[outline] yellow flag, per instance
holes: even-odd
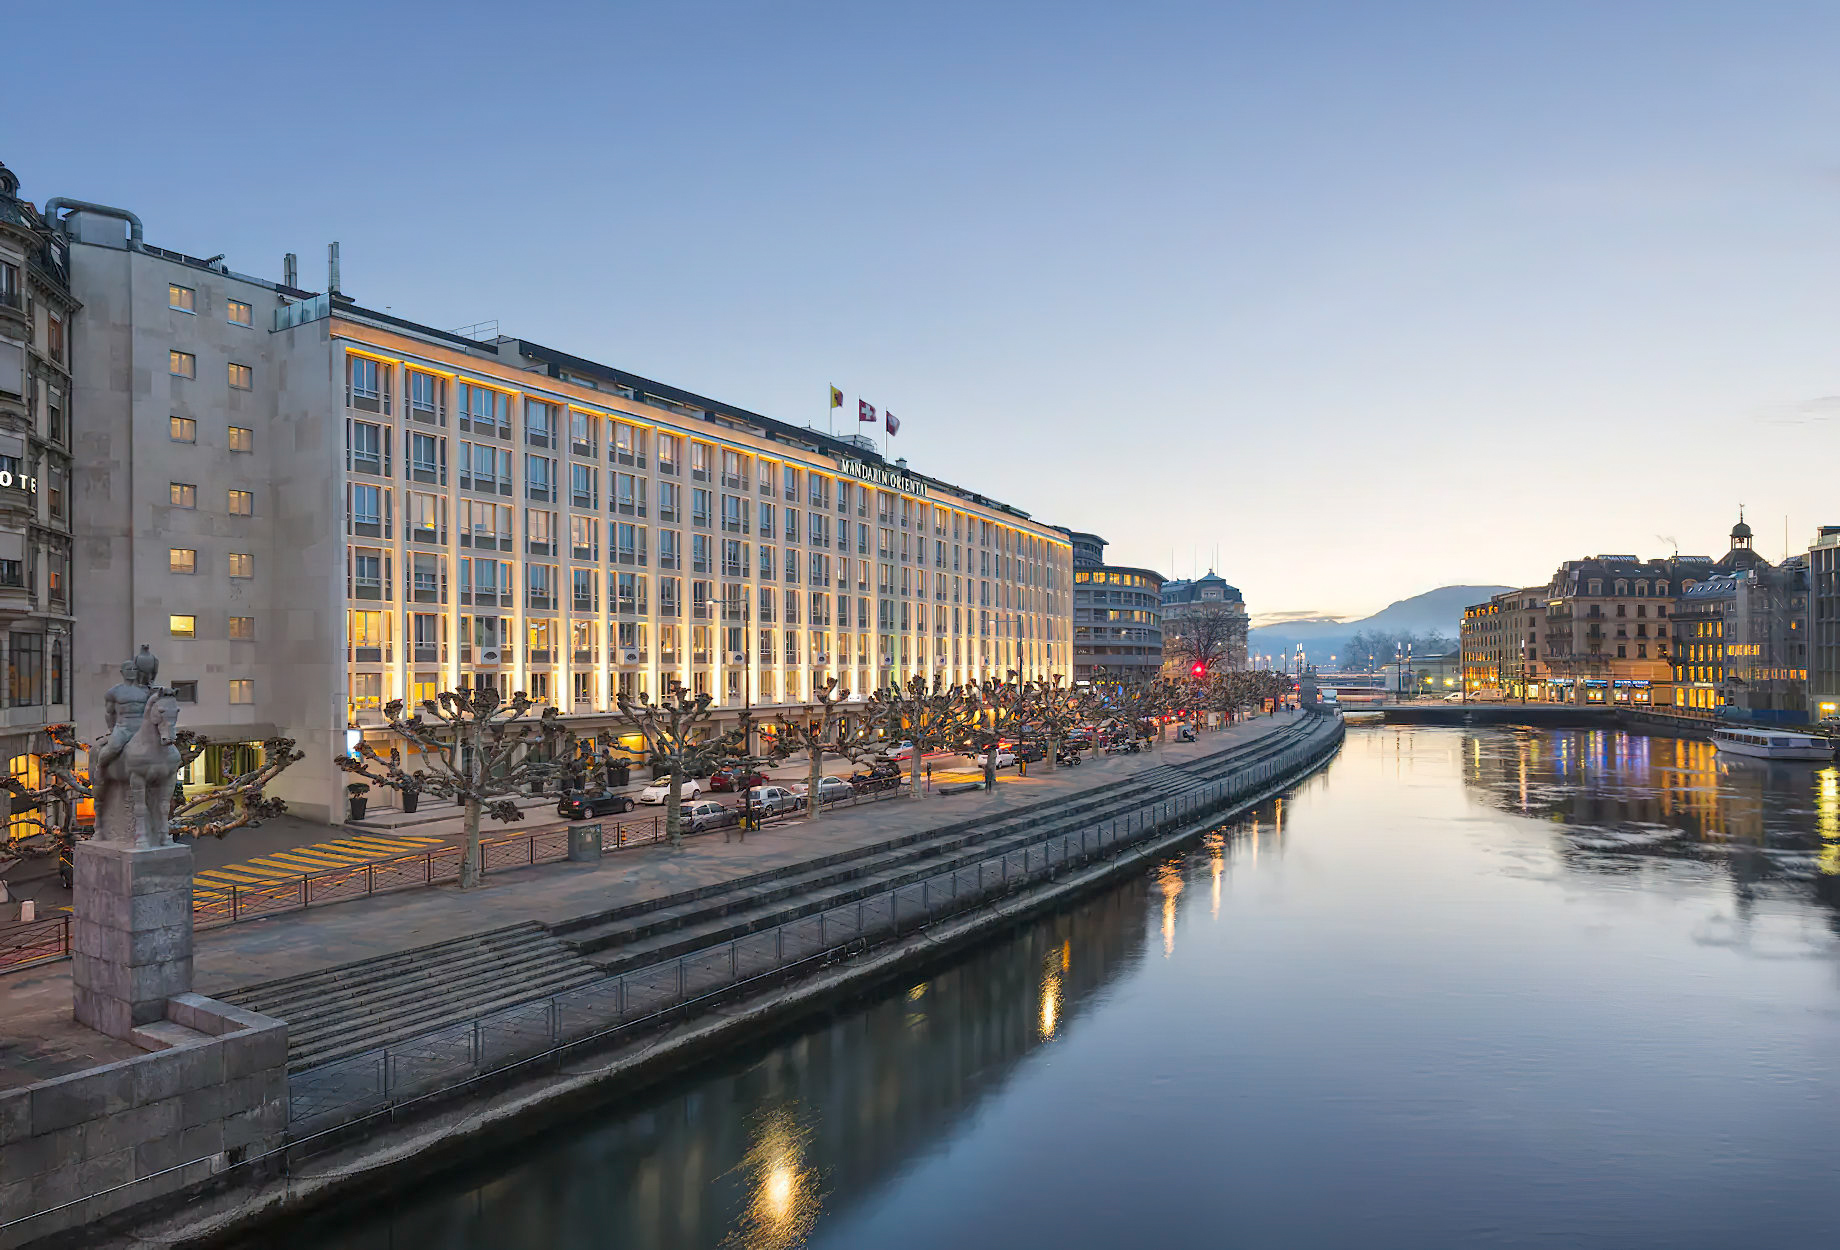
[[[843,394],[838,388],[830,387],[830,407],[834,409],[842,407],[843,403]]]

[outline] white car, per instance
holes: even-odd
[[[830,804],[845,798],[853,798],[856,792],[854,787],[845,779],[834,776],[826,776],[821,779],[817,788],[820,804]],[[809,801],[809,788],[807,784],[796,784],[793,788],[802,803]]]
[[[996,767],[1001,768],[1015,765],[1018,759],[1012,751],[1000,748],[996,753]],[[973,763],[980,768],[987,768],[988,758],[986,753],[981,753],[973,757]]]
[[[904,741],[882,752],[882,758],[892,760],[902,760],[911,758],[914,754],[914,744],[910,741]]]
[[[670,786],[670,777],[665,777],[654,781],[643,789],[638,796],[639,804],[658,805],[667,802]],[[690,778],[683,781],[679,790],[680,800],[687,802],[699,796],[704,792],[705,784],[701,779]]]

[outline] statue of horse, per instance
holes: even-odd
[[[138,729],[102,769],[95,786],[96,826],[98,839],[144,847],[168,845],[171,795],[182,757],[175,741],[178,728],[179,704],[171,689],[157,688],[148,701]]]

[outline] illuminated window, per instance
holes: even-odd
[[[229,490],[228,495],[228,509],[231,515],[248,516],[253,515],[253,496],[251,492],[240,490]]]
[[[169,438],[173,441],[185,443],[196,443],[196,422],[192,419],[172,415],[169,419]]]
[[[231,362],[228,366],[228,384],[233,389],[248,390],[252,389],[253,381],[253,372],[250,366]]]
[[[253,324],[252,306],[248,303],[232,299],[227,302],[227,320],[234,324],[249,326]]]
[[[196,560],[197,554],[195,549],[182,549],[174,548],[169,550],[169,571],[173,573],[186,574],[193,574],[196,570]]]
[[[254,640],[254,618],[250,616],[230,616],[229,621],[229,638],[233,640]]]
[[[169,349],[169,375],[189,379],[196,378],[196,360],[194,354]]]
[[[234,705],[247,705],[253,703],[253,679],[230,679],[229,684],[229,704]]]
[[[195,617],[191,615],[171,614],[169,618],[169,634],[175,638],[193,638],[195,634]]]
[[[176,310],[195,314],[195,293],[193,289],[175,284],[169,284],[169,307]]]
[[[186,509],[194,509],[196,505],[196,485],[175,482],[170,484],[170,500],[171,506]]]
[[[245,553],[232,553],[229,557],[229,576],[233,578],[253,578],[253,555]]]
[[[253,452],[253,431],[248,427],[228,426],[229,450],[233,452]]]

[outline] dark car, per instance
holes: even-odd
[[[594,792],[568,791],[561,796],[557,809],[558,815],[568,819],[583,819],[595,816],[630,813],[635,807],[632,796],[603,790]]]
[[[891,790],[901,786],[903,778],[900,769],[893,764],[877,762],[866,770],[849,778],[850,784],[858,793],[869,793]]]
[[[1045,759],[1046,753],[1042,745],[1035,742],[1022,742],[1011,748],[1018,760],[1026,762],[1038,762]]]
[[[709,775],[710,791],[726,791],[737,792],[768,784],[770,779],[763,772],[753,771],[742,773],[734,769],[721,769]]]

